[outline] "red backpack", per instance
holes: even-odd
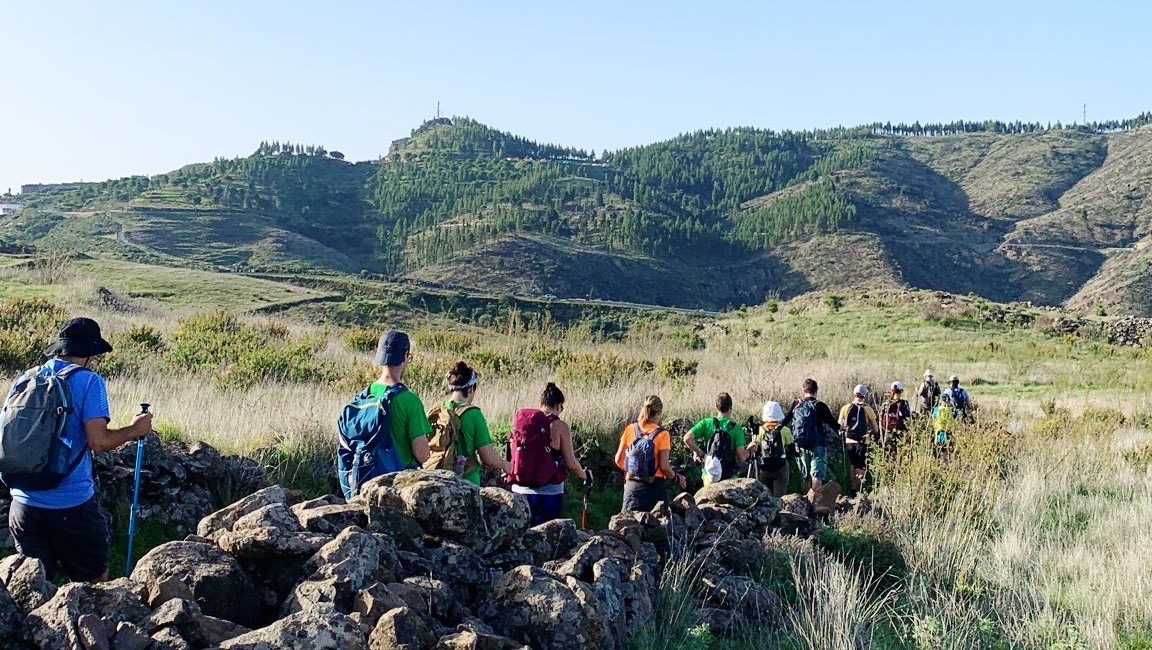
[[[537,488],[545,485],[562,482],[567,478],[567,471],[560,457],[560,450],[551,448],[551,424],[558,418],[554,415],[547,415],[538,409],[521,409],[515,415],[510,440],[510,458],[512,469],[509,478],[511,483],[530,488]]]

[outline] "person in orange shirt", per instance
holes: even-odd
[[[646,396],[637,421],[628,425],[622,432],[615,458],[616,465],[625,472],[625,480],[622,511],[651,511],[659,502],[668,501],[666,486],[668,481],[675,481],[682,490],[685,486],[685,479],[674,471],[670,463],[671,437],[669,432],[661,426],[663,406],[661,399],[655,395]]]

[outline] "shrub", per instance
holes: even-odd
[[[39,298],[14,298],[0,302],[0,369],[7,373],[16,373],[43,361],[43,351],[56,337],[59,327],[66,318],[65,312],[54,304]]]
[[[479,349],[468,355],[469,363],[482,374],[497,375],[506,375],[520,372],[523,368],[523,360],[489,349]]]
[[[153,364],[164,355],[168,347],[162,335],[159,331],[147,324],[132,325],[128,330],[111,334],[108,338],[114,351],[96,358],[94,367],[105,377],[116,377],[135,376],[143,369]]]
[[[698,361],[685,359],[677,357],[662,357],[657,368],[657,373],[662,377],[673,380],[682,380],[696,375],[698,366]]]
[[[893,586],[907,574],[907,564],[897,544],[879,531],[870,530],[859,524],[850,524],[844,527],[831,527],[822,529],[816,537],[817,545],[842,561],[877,577],[883,585]]]
[[[414,335],[414,344],[416,348],[444,352],[448,352],[460,355],[465,355],[479,345],[481,341],[479,337],[471,334],[449,331],[435,331],[431,332],[419,332]]]
[[[841,296],[833,294],[825,294],[823,297],[824,304],[830,308],[834,312],[838,312],[843,306],[843,299]]]
[[[706,341],[695,331],[686,327],[679,327],[672,330],[670,335],[670,339],[683,349],[692,350],[701,350],[706,348]]]
[[[557,375],[562,380],[597,387],[608,387],[640,375],[651,373],[655,368],[655,364],[647,360],[637,361],[623,359],[613,351],[575,355],[562,363],[557,369]]]
[[[258,383],[275,380],[293,382],[332,382],[339,376],[330,364],[317,360],[316,353],[323,342],[316,340],[290,341],[286,328],[278,325],[257,326],[244,323],[231,314],[220,312],[201,314],[182,320],[173,335],[173,347],[166,357],[169,364],[181,370],[215,373],[217,385],[222,388],[246,389]]]
[[[358,327],[344,331],[342,336],[344,344],[348,350],[359,353],[365,354],[374,352],[378,342],[380,333],[374,330]]]

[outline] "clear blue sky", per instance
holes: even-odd
[[[1086,101],[1089,120],[1128,117],[1152,108],[1148,63],[1152,58],[1152,10],[1146,2],[898,2],[644,1],[516,2],[278,1],[117,2],[4,0],[0,13],[0,194],[23,183],[102,179],[168,171],[187,163],[248,154],[264,139],[320,144],[358,160],[376,157],[435,112],[437,100],[447,115],[464,115],[534,139],[596,150],[648,143],[698,128],[749,125],[778,129],[852,125],[865,122],[970,119],[1077,121]]]

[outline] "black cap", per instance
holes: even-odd
[[[57,342],[44,351],[46,356],[55,356],[92,357],[112,351],[112,345],[102,338],[99,325],[93,319],[80,317],[72,319],[66,322],[60,330]]]
[[[379,340],[374,359],[375,364],[379,366],[400,366],[405,360],[410,349],[410,342],[408,336],[403,332],[392,330],[381,335]]]

